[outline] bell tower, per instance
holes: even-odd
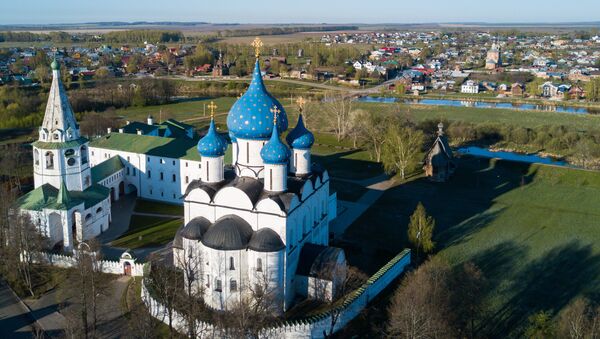
[[[55,59],[51,65],[53,77],[48,100],[42,125],[39,130],[39,140],[33,143],[34,173],[34,184],[36,188],[47,183],[59,189],[63,181],[67,189],[71,191],[82,191],[91,186],[91,176],[88,152],[88,140],[80,136],[79,127],[76,121],[60,76],[60,63]]]

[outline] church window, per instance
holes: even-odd
[[[76,153],[75,152],[73,149],[69,149],[65,151],[65,156],[70,157],[68,156],[72,156]]]
[[[150,157],[148,157],[147,160],[148,164],[150,161]]]
[[[82,164],[86,164],[88,162],[88,158],[87,149],[85,146],[81,146],[80,150],[81,158],[81,162]],[[93,151],[92,154],[93,156]]]
[[[207,274],[206,279],[206,287],[209,288],[210,288],[210,275]]]
[[[149,191],[150,195],[154,194],[153,193],[153,191],[151,188]]]
[[[91,214],[87,214],[85,217],[85,219],[86,221],[90,219],[91,219],[92,215]]]
[[[85,179],[85,186],[89,186],[91,184],[90,181],[90,176],[86,176]]]
[[[262,260],[261,258],[257,258],[257,260],[256,271],[261,272],[262,272]]]
[[[49,169],[53,169],[54,167],[54,156],[52,152],[50,151],[48,151],[45,156],[46,160],[46,168]]]
[[[215,291],[221,292],[222,290],[222,283],[220,279],[216,279],[215,286]]]
[[[127,161],[130,162],[130,156],[127,156]]]
[[[233,257],[230,257],[230,261],[229,268],[231,270],[235,270],[234,259]]]
[[[230,279],[230,291],[232,292],[236,292],[237,290],[237,281],[232,279],[231,281]]]
[[[133,176],[136,176],[136,171],[137,173],[135,166],[133,169]]]
[[[161,181],[164,180],[164,173],[162,172],[160,172],[160,179]]]
[[[149,169],[147,173],[148,178],[151,178],[151,172]]]
[[[176,200],[176,194],[174,193],[172,195],[174,200],[175,198]]]
[[[187,176],[185,176],[185,182],[186,184],[189,183],[189,177]]]
[[[99,207],[96,211],[97,214],[102,212],[103,211],[102,207]]]
[[[249,143],[246,143],[246,162],[249,163]]]
[[[209,171],[208,160],[206,163],[206,177],[208,181],[209,175]]]
[[[172,181],[175,182],[176,182],[176,174],[172,174]]]
[[[76,162],[75,158],[68,158],[67,163],[70,166],[74,166]]]
[[[175,160],[172,161],[173,166],[177,165],[176,164]]]
[[[188,162],[185,162],[185,167],[188,167]]]
[[[164,164],[165,163],[164,159],[161,158],[160,161],[161,164]]]
[[[129,175],[130,175],[130,168],[128,165],[126,168],[126,174]]]
[[[297,153],[294,153],[294,168],[295,166],[297,171],[297,165],[298,167],[297,160]]]
[[[164,197],[164,191],[161,191],[161,197]]]
[[[53,138],[54,140],[58,140],[59,138],[59,134],[58,133],[54,133],[53,136]]]
[[[269,190],[272,190],[273,188],[273,171],[271,168],[269,171],[269,177],[270,181],[269,186]]]
[[[34,161],[36,166],[39,165],[39,152],[36,148],[34,151]]]

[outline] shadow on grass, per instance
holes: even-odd
[[[383,170],[381,164],[372,161],[348,158],[350,156],[356,153],[360,152],[360,150],[352,150],[332,154],[330,155],[312,155],[313,160],[324,168],[327,169],[331,177],[345,179],[363,179],[368,178],[382,174]]]
[[[542,310],[556,314],[574,298],[581,294],[597,299],[600,285],[600,255],[593,254],[591,245],[583,245],[578,241],[572,241],[550,250],[538,259],[532,261],[527,264],[512,277],[508,277],[513,284],[507,288],[511,297],[503,302],[503,306],[485,322],[487,327],[482,329],[492,337],[502,337],[518,329],[522,331],[525,327],[529,315]],[[478,257],[477,261],[491,281],[498,280],[513,269],[512,262],[524,254],[524,250],[510,243],[499,245]]]

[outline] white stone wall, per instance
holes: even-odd
[[[125,194],[133,193],[134,187],[137,192],[137,196],[147,199],[179,204],[183,203],[182,196],[184,195],[188,185],[194,180],[199,179],[201,174],[201,163],[198,161],[153,156],[149,156],[142,154],[91,147],[90,150],[91,166],[95,166],[104,161],[116,155],[120,156],[125,166]]]
[[[90,164],[88,154],[88,143],[78,147],[62,149],[40,149],[33,146],[33,152],[34,164],[33,168],[34,176],[34,184],[35,188],[47,183],[59,189],[62,178],[64,178],[67,189],[71,191],[82,191],[89,187],[91,183]],[[49,168],[50,158],[47,154],[52,154],[53,164],[52,168]],[[68,159],[73,159],[74,165],[68,165]],[[66,151],[72,151],[72,155],[66,156]],[[86,162],[82,163],[85,158]]]
[[[258,178],[264,177],[263,168],[264,164],[260,154],[262,147],[266,144],[267,140],[253,140],[237,138],[237,154],[236,158],[237,162],[236,169],[236,174],[239,176]]]
[[[131,276],[144,276],[144,264],[140,263],[136,263],[134,259],[120,259],[119,261],[103,260],[99,261],[99,267],[101,272],[109,274],[125,275],[125,267],[126,263],[130,265],[131,269]],[[32,255],[34,262],[43,263],[62,268],[69,268],[74,267],[78,264],[75,256],[64,255],[44,252],[37,252]]]
[[[265,190],[272,192],[283,192],[287,190],[287,175],[288,169],[287,164],[283,165],[279,165],[265,164],[264,171],[264,186]]]
[[[290,172],[294,173],[298,175],[302,175],[310,173],[312,165],[311,160],[311,154],[310,150],[292,149],[292,157],[290,160]]]
[[[224,178],[224,157],[202,157],[201,162],[203,168],[200,171],[200,179],[204,182],[212,183],[221,182]]]

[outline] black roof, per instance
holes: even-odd
[[[227,215],[220,218],[210,227],[208,229],[202,238],[202,243],[207,247],[218,250],[240,250],[246,248],[253,234],[252,227],[244,220],[240,217],[235,215]]]
[[[200,240],[206,232],[211,225],[210,221],[203,217],[196,217],[188,222],[181,232],[181,237],[191,240]]]
[[[277,233],[273,230],[269,228],[262,228],[255,232],[254,233],[248,245],[249,249],[259,252],[276,252],[286,248],[283,242]]]

